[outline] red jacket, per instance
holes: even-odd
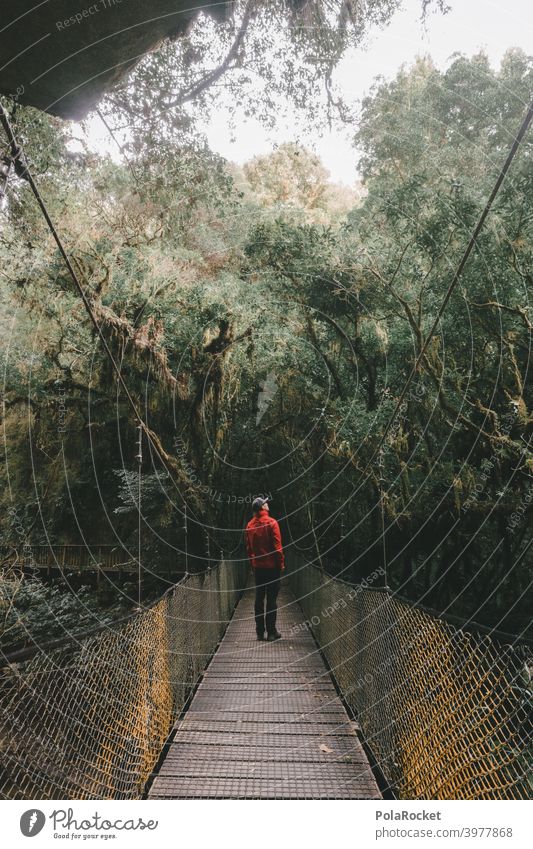
[[[280,567],[282,571],[285,567],[279,523],[262,508],[248,523],[245,530],[246,549],[252,568],[271,568]]]

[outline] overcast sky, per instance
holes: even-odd
[[[392,79],[403,64],[411,64],[416,57],[429,54],[440,68],[446,68],[454,51],[470,56],[483,49],[496,69],[507,48],[518,46],[531,53],[533,42],[533,21],[532,0],[447,0],[451,10],[445,15],[432,11],[423,25],[420,20],[422,0],[404,0],[401,9],[396,13],[388,27],[371,31],[366,38],[366,46],[352,51],[337,70],[337,81],[347,101],[356,103],[366,94],[377,75]],[[316,134],[303,136],[294,126],[279,126],[272,132],[256,121],[239,117],[233,134],[229,128],[228,116],[221,107],[204,129],[212,149],[228,159],[241,164],[256,155],[269,152],[275,144],[297,140],[316,151],[330,172],[334,181],[352,185],[357,178],[356,164],[357,154],[351,143],[353,129],[337,130],[321,138]],[[98,119],[90,121],[89,133],[91,146],[118,159],[118,149]]]
[[[444,15],[436,13],[430,14],[424,25],[420,22],[421,0],[404,0],[402,6],[386,29],[371,31],[366,41],[368,47],[355,49],[338,69],[337,80],[347,100],[351,102],[360,100],[368,91],[377,74],[392,79],[402,64],[411,64],[417,55],[429,54],[438,66],[444,69],[449,64],[451,55],[456,51],[471,55],[483,48],[496,68],[507,48],[517,45],[530,53],[533,45],[533,19],[532,0],[448,0],[451,11]],[[255,155],[268,152],[274,144],[294,139],[294,129],[283,127],[269,133],[258,122],[241,119],[237,125],[234,143],[228,130],[227,117],[221,109],[206,130],[211,148],[231,160],[242,163]],[[301,139],[306,145],[315,149],[335,180],[351,185],[356,177],[356,152],[351,144],[350,131],[337,130],[321,139],[317,137]]]

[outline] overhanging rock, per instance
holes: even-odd
[[[201,9],[222,21],[230,14],[231,2],[207,4],[192,0],[79,0],[2,0],[0,23],[0,93],[14,96],[17,101],[65,118],[80,119],[95,105],[105,91],[119,80],[149,51],[155,49],[164,38],[178,36],[186,31]]]

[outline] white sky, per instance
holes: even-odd
[[[402,64],[411,64],[417,55],[429,54],[440,68],[448,66],[451,54],[458,51],[472,56],[482,48],[487,53],[493,66],[497,67],[506,49],[513,46],[521,47],[529,53],[533,47],[533,11],[532,0],[447,0],[451,10],[447,15],[430,14],[424,26],[420,21],[422,0],[404,0],[403,8],[398,11],[387,28],[370,32],[366,41],[369,47],[354,50],[338,69],[337,80],[346,99],[351,102],[360,100],[368,91],[377,75],[393,78]],[[268,132],[256,121],[241,119],[236,126],[236,141],[232,143],[225,113],[221,110],[205,129],[212,149],[229,159],[241,164],[255,155],[269,152],[274,144],[295,139],[294,129],[279,128],[274,132]],[[351,185],[356,178],[356,153],[351,143],[353,132],[337,130],[321,138],[301,138],[302,142],[316,151],[330,172],[333,180]]]
[[[367,35],[366,46],[352,51],[337,70],[337,81],[346,100],[351,103],[359,101],[369,90],[376,76],[381,75],[388,79],[393,78],[402,64],[411,64],[416,56],[429,54],[440,68],[446,68],[454,51],[471,56],[482,49],[486,52],[493,66],[497,67],[507,48],[518,46],[530,53],[533,46],[533,0],[446,0],[451,9],[445,16],[437,12],[430,13],[424,25],[420,21],[422,0],[404,0],[402,7],[384,30],[375,29]],[[352,145],[353,129],[336,129],[321,138],[317,133],[304,135],[294,126],[279,126],[271,132],[258,122],[238,115],[234,132],[230,131],[227,112],[220,108],[209,124],[204,127],[211,148],[228,159],[241,164],[256,155],[269,152],[275,145],[287,141],[299,140],[318,154],[330,172],[334,181],[352,185],[357,178],[356,165],[357,154]],[[97,118],[90,122],[89,133],[91,146],[116,156],[116,147]]]

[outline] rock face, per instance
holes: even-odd
[[[129,71],[144,54],[155,48],[165,37],[182,35],[202,8],[217,19],[223,20],[230,14],[231,2],[220,2],[209,5],[195,0],[49,0],[41,4],[34,0],[1,0],[0,37],[0,93],[14,96],[19,102],[69,119],[80,119],[92,108],[104,92]]]

